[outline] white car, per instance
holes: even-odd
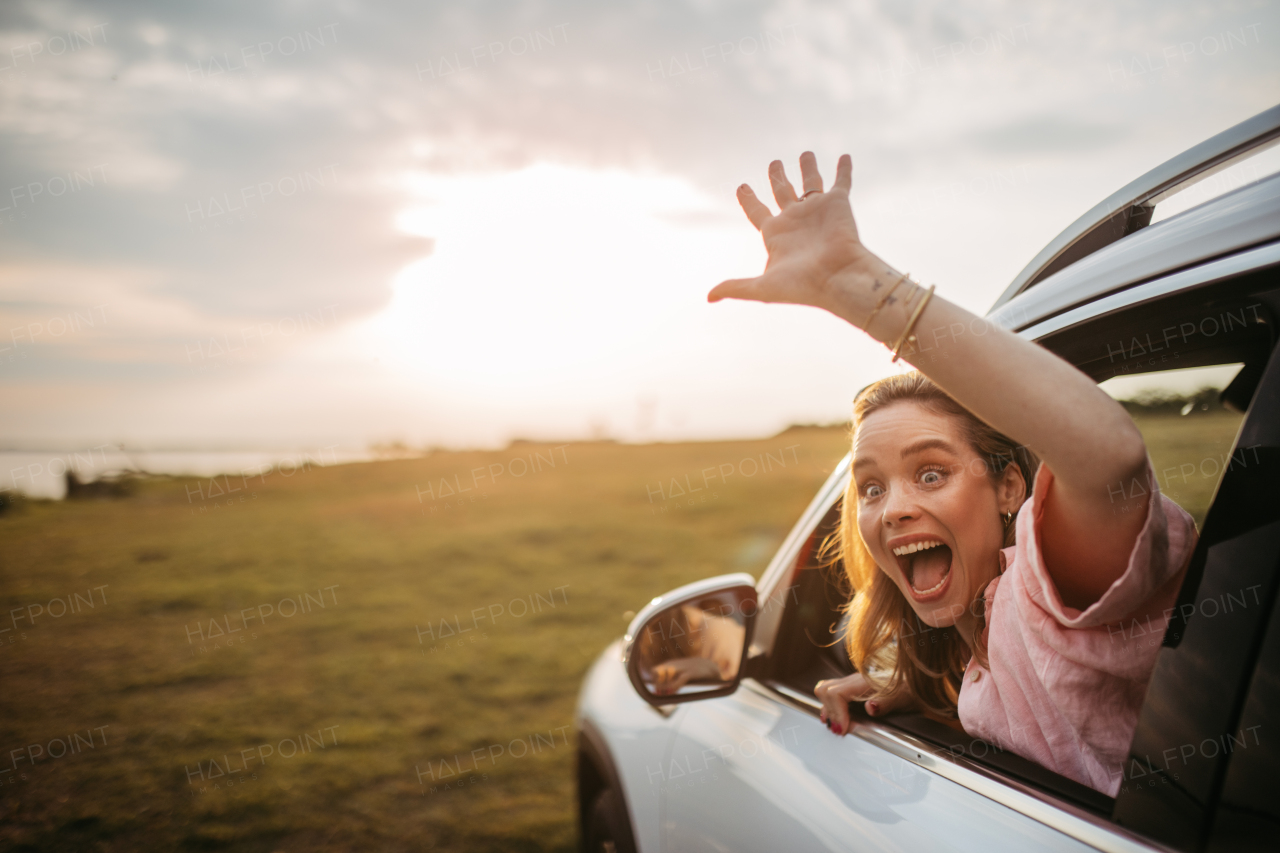
[[[1174,477],[1214,476],[1217,487],[1170,627],[1149,687],[1119,794],[1114,799],[924,716],[906,715],[869,719],[855,703],[851,735],[835,737],[818,718],[815,682],[852,673],[841,639],[842,571],[821,562],[817,546],[834,529],[849,470],[848,456],[836,467],[758,581],[743,573],[702,580],[653,600],[598,658],[585,678],[578,705],[578,789],[583,850],[645,853],[716,851],[1025,851],[1280,850],[1280,802],[1273,771],[1280,766],[1280,362],[1275,353],[1280,302],[1280,175],[1266,176],[1151,225],[1156,204],[1280,139],[1280,106],[1208,140],[1131,183],[1082,217],[1035,258],[996,303],[987,317],[1060,354],[1096,380],[1175,369],[1243,364],[1221,399],[1244,416],[1231,458],[1218,454],[1210,475],[1188,427],[1186,461],[1163,472],[1162,487],[1177,499]],[[688,645],[690,635],[700,637],[703,654]]]

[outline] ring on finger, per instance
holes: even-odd
[[[819,194],[823,192],[823,191],[819,189],[815,189],[807,192],[802,195],[799,200],[801,201],[805,200],[809,196],[815,194]]]

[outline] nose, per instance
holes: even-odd
[[[882,522],[886,527],[893,527],[919,518],[921,514],[913,489],[904,484],[896,483],[891,485],[889,493],[883,505]]]

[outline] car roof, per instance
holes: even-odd
[[[1094,207],[1056,237],[1018,275],[986,315],[1005,328],[1026,329],[1062,313],[1160,276],[1280,239],[1280,175],[1268,176],[1151,226],[1150,219],[1157,203],[1205,178],[1280,141],[1280,106],[1276,106],[1224,131],[1146,173]]]

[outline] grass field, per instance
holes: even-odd
[[[588,663],[625,627],[624,614],[680,583],[729,571],[758,572],[846,448],[844,430],[810,428],[762,441],[625,446],[608,443],[516,444],[501,452],[437,452],[421,458],[200,480],[148,480],[125,500],[19,502],[0,517],[0,766],[0,848],[15,850],[570,850],[574,846],[571,713]],[[1212,412],[1192,419],[1144,418],[1157,470],[1226,453],[1238,418]],[[1214,482],[1199,468],[1167,488],[1201,518]],[[495,757],[470,774],[472,749]]]

